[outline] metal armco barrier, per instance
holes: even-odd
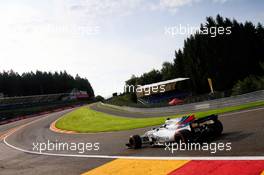
[[[164,107],[154,108],[139,108],[124,106],[118,106],[107,104],[101,103],[101,106],[102,105],[117,109],[132,112],[141,112],[152,113],[169,112],[186,113],[194,111],[198,111],[214,109],[232,106],[235,106],[247,103],[260,101],[264,101],[264,90],[259,90],[261,91],[257,91],[241,95],[234,96],[217,99],[206,101],[194,103],[186,104],[181,105]]]

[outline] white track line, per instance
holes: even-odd
[[[43,153],[32,151],[27,150],[16,147],[6,142],[5,138],[4,141],[4,143],[8,146],[16,150],[21,151],[27,153],[39,155],[53,156],[64,157],[69,157],[88,158],[94,158],[113,159],[135,159],[154,160],[264,160],[264,156],[235,156],[229,157],[225,156],[209,157],[152,157],[146,156],[148,157],[142,156],[118,156],[100,155],[96,155],[76,154],[65,154],[47,153]]]
[[[8,137],[17,131],[29,125],[41,120],[45,118],[46,117],[44,117],[37,120],[35,120],[19,127],[12,132],[6,135],[3,140],[6,145],[16,150],[26,153],[34,154],[39,155],[53,156],[64,157],[69,157],[88,158],[93,158],[112,159],[136,159],[155,160],[264,160],[264,156],[231,156],[229,157],[225,156],[205,157],[164,157],[138,156],[120,156],[100,155],[96,155],[76,154],[67,154],[47,153],[41,153],[39,152],[22,149],[10,144],[6,141],[7,137]],[[247,112],[259,110],[264,109],[264,108],[258,108],[256,109],[248,110],[244,111]],[[243,113],[241,110],[239,113]]]

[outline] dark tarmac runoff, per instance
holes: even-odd
[[[32,118],[26,119],[0,126],[0,174],[6,175],[21,174],[30,174],[34,175],[43,174],[61,174],[65,175],[69,174],[80,174],[94,168],[102,165],[116,158],[135,157],[167,157],[171,158],[176,157],[196,157],[235,156],[264,156],[264,107],[257,108],[234,112],[223,114],[218,117],[223,124],[224,128],[223,135],[210,142],[219,143],[226,143],[230,142],[232,149],[228,151],[218,151],[213,154],[208,151],[178,151],[173,153],[161,147],[147,147],[137,150],[127,149],[125,145],[130,135],[138,134],[142,134],[150,128],[143,128],[126,131],[98,133],[81,134],[72,134],[58,133],[54,132],[49,129],[51,123],[72,110],[71,108],[67,110],[44,115]],[[75,150],[47,150],[40,152],[34,148],[34,143],[68,143],[68,145],[82,143],[99,143],[99,150],[92,150],[81,153]],[[111,111],[92,106],[96,110],[113,114],[127,116],[120,113],[120,111]],[[142,114],[141,116],[137,115],[137,117],[145,117],[149,114]],[[128,116],[133,117],[133,114]]]

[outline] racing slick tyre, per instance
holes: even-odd
[[[136,149],[138,149],[142,147],[142,141],[140,136],[138,135],[135,135],[131,136],[129,140],[129,145],[130,143],[131,148]]]
[[[220,136],[221,135],[223,130],[223,126],[221,122],[219,120],[215,120],[214,124],[212,124],[212,129],[214,137],[215,136]]]
[[[186,143],[191,142],[191,133],[192,135],[191,131],[187,130],[183,130],[178,132],[177,132],[174,137],[176,143],[182,142],[180,143]]]

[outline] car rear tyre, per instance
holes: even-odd
[[[142,141],[140,136],[138,135],[135,135],[131,136],[129,140],[129,145],[130,143],[131,148],[136,149],[138,149],[142,147]]]
[[[216,136],[220,136],[221,135],[223,130],[223,126],[221,122],[219,120],[215,120],[215,122],[212,127],[213,127],[213,134]]]
[[[183,130],[178,132],[177,132],[174,137],[176,143],[182,142],[180,143],[186,143],[191,142],[191,131],[187,130]]]

